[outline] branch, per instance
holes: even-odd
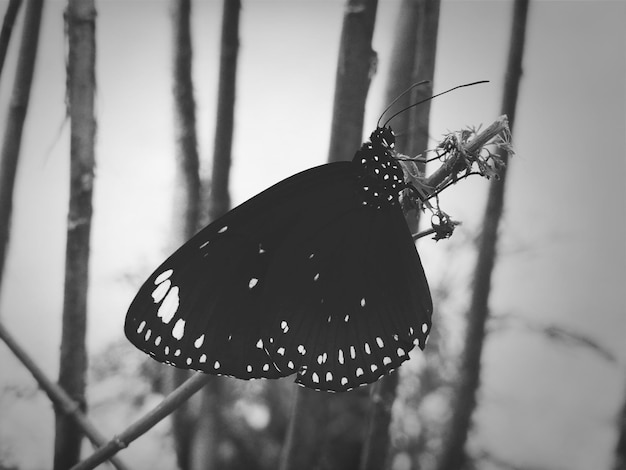
[[[434,208],[428,201],[462,178],[476,174],[489,178],[494,177],[498,178],[505,165],[505,159],[514,153],[510,141],[510,133],[507,116],[503,114],[481,133],[470,129],[449,133],[434,150],[428,150],[424,153],[434,153],[438,156],[430,160],[439,159],[443,162],[439,168],[428,177],[424,176],[419,166],[428,160],[422,155],[415,157],[410,157],[397,153],[394,156],[402,165],[407,182],[408,190],[402,199],[402,203],[405,216],[409,217],[410,211],[423,206],[431,210],[438,223],[433,222],[433,230],[413,235],[414,240],[431,233],[435,233],[435,240],[449,238],[458,222],[452,221],[450,217],[438,207]],[[489,146],[506,155],[503,157],[490,151]]]
[[[124,431],[110,440],[107,444],[100,447],[96,452],[86,459],[74,466],[71,470],[86,470],[95,468],[100,464],[109,459],[120,450],[124,449],[137,438],[145,433],[170,414],[191,396],[199,390],[207,383],[211,376],[198,372],[185,382],[170,394],[158,405],[150,412],[131,425]]]
[[[488,144],[502,145],[496,139],[501,138],[503,142],[507,142],[509,132],[508,120],[506,115],[502,115],[496,119],[493,123],[482,132],[478,134],[471,140],[465,143],[461,142],[459,148],[429,177],[424,182],[425,187],[433,189],[430,196],[434,195],[437,189],[448,180],[458,178],[459,174],[468,169],[468,164],[477,162],[482,151]]]
[[[80,427],[85,435],[92,443],[96,447],[102,446],[106,439],[80,410],[79,405],[66,394],[64,390],[48,378],[45,374],[28,354],[17,342],[3,325],[0,322],[0,337],[19,360],[23,364],[36,380],[39,386],[48,396],[57,409],[59,409],[65,414],[73,419],[76,424]],[[119,470],[126,470],[126,466],[116,458],[112,457],[109,461]]]
[[[608,362],[617,363],[617,358],[612,351],[586,335],[554,324],[544,324],[515,316],[511,314],[506,315],[500,315],[496,316],[491,319],[493,330],[498,330],[507,326],[510,322],[515,321],[520,324],[525,329],[542,334],[550,340],[558,341],[558,342],[575,347],[582,347],[591,351],[597,354]]]

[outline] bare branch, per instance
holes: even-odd
[[[131,425],[124,431],[116,436],[89,457],[73,467],[71,470],[86,470],[95,468],[119,451],[125,448],[136,439],[145,433],[174,411],[184,402],[204,386],[209,381],[211,376],[198,372],[170,394],[158,405],[150,412]]]
[[[56,409],[61,411],[71,418],[82,430],[87,437],[95,447],[101,446],[105,443],[106,439],[81,411],[79,405],[66,394],[64,390],[47,377],[43,370],[39,368],[35,362],[13,337],[4,326],[0,322],[0,337],[23,365],[25,366],[35,379],[40,387],[48,396],[54,405]],[[109,460],[119,470],[123,470],[127,468],[123,463],[114,457]]]

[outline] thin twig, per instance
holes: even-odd
[[[14,354],[33,376],[42,390],[46,393],[54,405],[64,413],[72,418],[96,448],[102,446],[106,439],[80,410],[78,404],[67,395],[65,391],[47,377],[45,373],[39,368],[35,362],[6,329],[2,323],[0,323],[0,337]],[[125,470],[129,468],[118,459],[113,456],[110,460],[113,466],[119,470]]]
[[[504,132],[508,132],[508,119],[506,115],[502,115],[496,119],[493,123],[482,132],[478,134],[464,147],[465,153],[471,155],[475,154],[497,136]],[[426,179],[425,184],[427,187],[435,189],[448,177],[466,169],[465,162],[460,158],[452,158],[447,161],[430,176]]]
[[[534,321],[511,314],[500,314],[491,319],[491,327],[492,331],[511,327],[511,324],[517,323],[527,330],[539,333],[551,340],[575,347],[582,347],[597,354],[603,359],[611,363],[617,363],[617,358],[613,351],[593,339],[589,336],[571,329],[552,324]]]
[[[170,394],[158,405],[150,412],[131,425],[124,431],[112,439],[105,445],[101,447],[93,454],[86,459],[74,466],[71,470],[87,470],[95,468],[96,466],[110,458],[120,450],[126,448],[129,444],[142,435],[174,411],[182,403],[203,387],[207,383],[211,376],[198,372],[180,386]]]

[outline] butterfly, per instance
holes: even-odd
[[[406,361],[415,345],[423,349],[431,328],[432,301],[425,273],[400,205],[400,193],[409,188],[394,150],[395,137],[390,127],[379,125],[350,161],[326,164],[305,170],[278,183],[235,208],[200,231],[161,264],[140,289],[129,308],[123,329],[131,343],[157,360],[181,368],[246,379],[283,377],[296,374],[295,383],[318,390],[341,392],[374,382]]]

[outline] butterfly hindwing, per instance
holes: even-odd
[[[408,359],[408,353],[417,343],[423,348],[429,330],[432,305],[428,287],[417,252],[399,206],[378,210],[362,206],[316,230],[306,225],[301,228],[302,232],[285,244],[270,268],[263,303],[268,316],[266,323],[272,326],[264,339],[273,362],[282,370],[298,371],[297,382],[313,389],[342,391],[373,382]],[[306,243],[299,243],[310,230],[314,231]],[[290,291],[295,295],[280,295]]]

